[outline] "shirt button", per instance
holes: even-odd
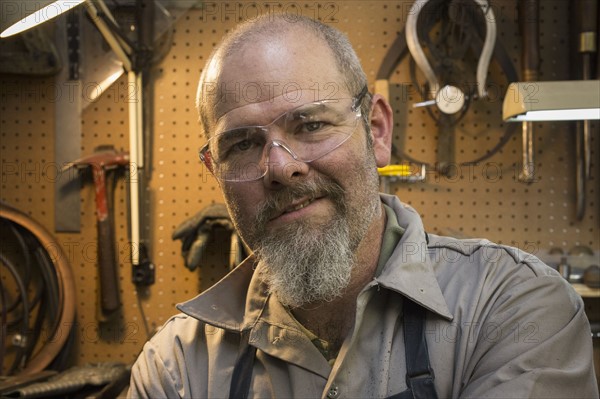
[[[334,399],[339,397],[339,388],[336,386],[338,385],[332,385],[329,390],[327,395],[329,399]]]

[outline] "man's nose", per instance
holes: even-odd
[[[297,156],[291,148],[282,142],[275,140],[268,144],[267,150],[267,160],[266,164],[267,170],[264,180],[264,184],[269,188],[275,189],[281,186],[286,186],[292,184],[296,181],[307,175],[309,171],[309,165],[305,162],[299,160]]]

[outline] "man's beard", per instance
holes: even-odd
[[[256,225],[252,235],[254,251],[259,263],[257,271],[262,279],[283,305],[294,308],[303,306],[307,304],[333,300],[342,295],[350,280],[353,268],[356,262],[355,252],[378,209],[376,204],[359,204],[358,209],[348,209],[344,190],[340,185],[332,181],[317,177],[313,180],[295,185],[274,194],[259,210]],[[279,228],[267,231],[265,226],[269,219],[295,200],[306,196],[325,197],[334,204],[334,213],[331,219],[322,221],[302,220],[287,224]]]
[[[330,301],[340,296],[348,285],[355,262],[354,253],[350,244],[348,222],[339,218],[334,219],[318,228],[308,222],[302,222],[290,224],[263,239],[259,248],[256,252],[260,263],[258,270],[260,278],[267,283],[270,292],[275,294],[281,303],[292,308],[299,307],[309,303],[324,301]]]

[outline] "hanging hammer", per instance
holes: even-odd
[[[98,261],[100,290],[100,309],[102,318],[106,318],[119,309],[121,305],[119,295],[117,265],[115,257],[115,241],[111,218],[106,180],[107,171],[122,166],[129,165],[129,154],[125,152],[116,152],[112,146],[103,146],[97,148],[93,154],[74,161],[66,165],[63,170],[73,167],[80,169],[91,167],[95,189],[96,214],[97,218]]]

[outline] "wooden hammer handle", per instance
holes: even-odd
[[[108,317],[120,308],[121,304],[120,302],[119,287],[114,237],[110,217],[103,220],[98,220],[97,224],[98,232],[98,261],[100,284],[100,309],[103,317]]]

